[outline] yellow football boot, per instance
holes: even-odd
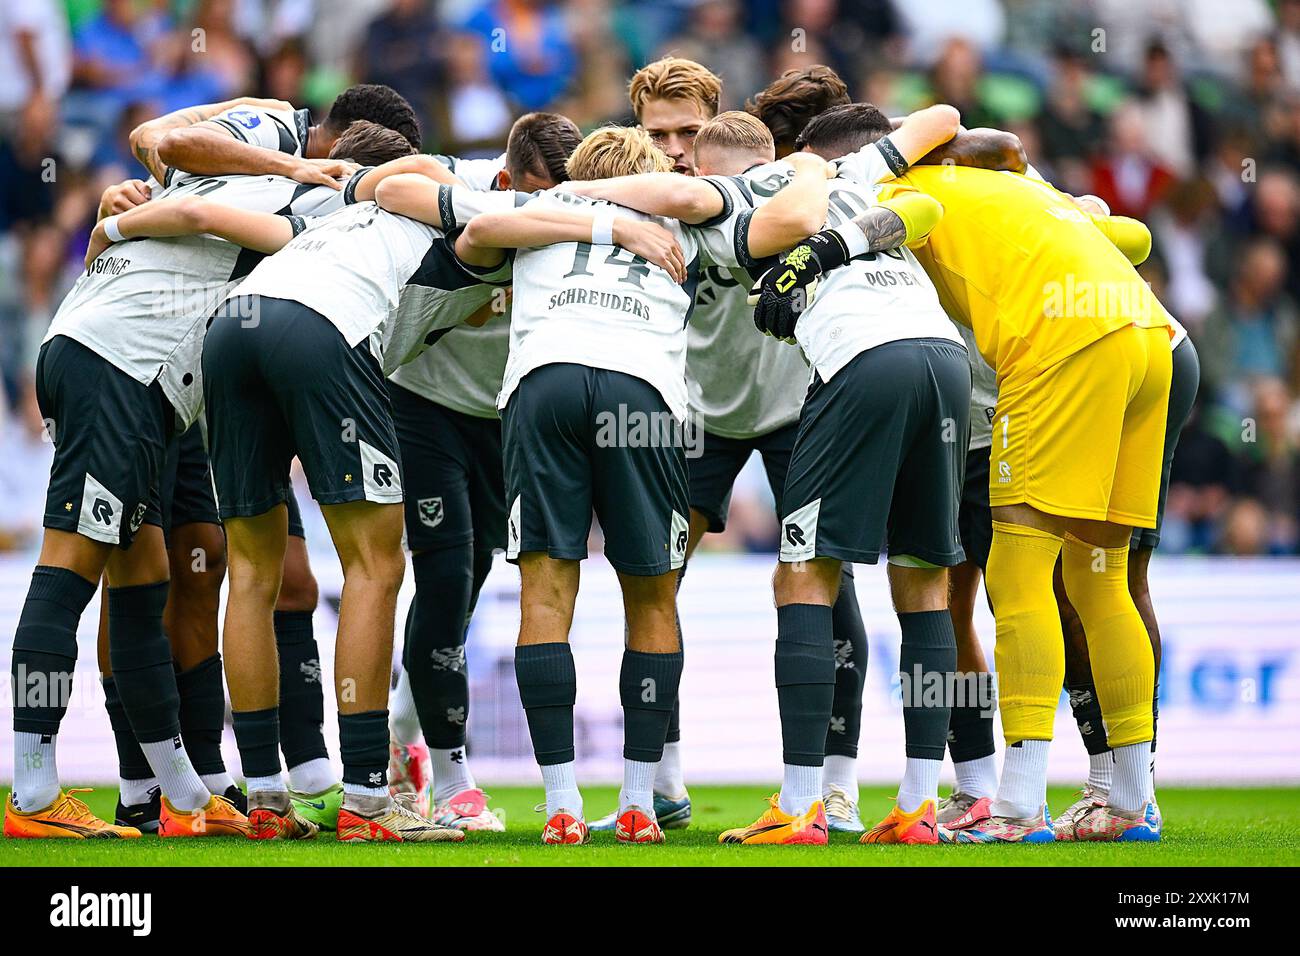
[[[775,794],[769,798],[769,807],[754,823],[747,827],[724,831],[719,837],[719,843],[730,844],[827,845],[829,828],[823,802],[819,800],[812,805],[806,813],[795,817],[780,810],[779,795]]]
[[[138,829],[110,823],[95,816],[84,803],[72,794],[90,792],[89,789],[71,789],[61,792],[56,800],[47,808],[29,813],[23,813],[17,810],[12,801],[12,794],[6,801],[3,834],[11,838],[49,838],[104,839],[138,838],[142,835]]]

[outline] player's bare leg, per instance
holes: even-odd
[[[405,560],[401,547],[403,518],[402,505],[357,501],[321,507],[344,572],[335,655],[335,686],[338,709],[344,797],[338,818],[338,836],[341,841],[397,840],[422,842],[463,840],[462,832],[429,822],[390,796],[387,781],[389,746],[387,703],[390,679],[397,594],[403,579]]]
[[[516,678],[536,758],[540,768],[545,789],[547,822],[542,837],[544,844],[584,844],[590,836],[583,818],[583,801],[576,781],[573,714],[576,697],[576,674],[568,642],[580,577],[579,561],[555,559],[542,552],[529,552],[519,555],[521,583],[521,626],[515,657]]]

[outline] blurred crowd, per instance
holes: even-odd
[[[322,110],[351,81],[383,82],[401,91],[421,114],[427,151],[469,156],[498,154],[513,116],[544,107],[567,113],[584,127],[629,119],[625,83],[632,70],[666,51],[701,60],[725,79],[724,108],[736,108],[782,70],[822,62],[837,68],[855,95],[897,115],[939,100],[959,106],[967,126],[998,126],[1018,132],[1039,171],[1066,190],[1103,196],[1115,212],[1140,217],[1153,229],[1156,250],[1141,272],[1190,331],[1203,360],[1203,389],[1175,462],[1163,547],[1177,553],[1296,554],[1300,544],[1300,0],[421,0],[0,0],[0,550],[28,545],[37,532],[48,457],[30,387],[35,351],[60,297],[76,277],[99,193],[110,182],[142,174],[127,149],[127,132],[142,119],[188,105],[255,93]],[[761,478],[738,487],[729,531],[712,546],[753,550],[773,548],[776,530]]]

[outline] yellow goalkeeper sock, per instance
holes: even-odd
[[[1067,534],[1062,555],[1063,578],[1067,594],[1077,612],[1085,630],[1094,679],[1110,748],[1150,741],[1154,732],[1151,702],[1154,691],[1154,660],[1149,637],[1129,592],[1127,578],[1128,546],[1104,550]]]
[[[1053,573],[1063,540],[1050,532],[994,520],[992,543],[986,571],[987,586],[996,621],[995,659],[997,672],[999,703],[1006,742],[1009,746],[1023,740],[1052,740],[1055,711],[1062,691],[1065,671],[1063,633],[1053,589]]]

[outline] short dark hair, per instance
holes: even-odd
[[[746,104],[746,110],[765,124],[771,132],[774,141],[780,144],[794,144],[806,125],[815,117],[833,107],[850,104],[851,100],[846,84],[831,67],[819,64],[807,68],[787,70]]]
[[[350,124],[337,139],[330,153],[330,158],[350,160],[364,166],[377,166],[395,159],[414,154],[416,150],[401,133],[367,120],[358,120]]]
[[[340,135],[356,120],[367,120],[401,134],[415,150],[419,150],[421,142],[421,131],[414,110],[406,99],[389,86],[377,84],[356,84],[343,91],[334,101],[322,125],[335,135]]]
[[[888,134],[892,128],[890,121],[875,105],[864,103],[852,103],[831,108],[809,122],[796,140],[796,149],[808,149],[827,159],[835,159],[852,153]]]
[[[515,182],[525,173],[538,177],[544,177],[557,184],[568,180],[566,162],[583,138],[576,124],[567,117],[560,114],[544,112],[531,112],[520,117],[513,125],[509,135],[506,153],[506,167]]]

